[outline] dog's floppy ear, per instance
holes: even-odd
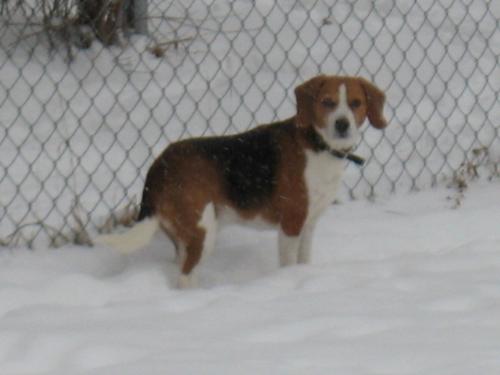
[[[310,125],[315,122],[315,117],[313,109],[314,102],[316,98],[318,92],[323,84],[326,82],[327,78],[325,75],[320,75],[311,79],[300,85],[295,88],[295,92],[297,109],[297,125],[302,127],[306,127]]]
[[[367,80],[363,78],[359,78],[362,87],[366,98],[367,106],[367,116],[369,121],[374,127],[378,129],[382,129],[387,126],[387,122],[383,114],[383,109],[385,101],[385,94],[378,88],[373,84]]]

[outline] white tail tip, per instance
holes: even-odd
[[[132,253],[148,245],[158,228],[158,221],[154,216],[153,218],[149,218],[135,224],[133,227],[122,233],[100,235],[94,240],[94,244],[99,245],[108,246],[119,252],[126,254]]]

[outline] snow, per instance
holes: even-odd
[[[454,210],[448,198],[454,191],[445,189],[378,199],[374,202],[349,202],[332,206],[320,222],[315,235],[312,265],[280,269],[277,265],[276,234],[237,227],[225,229],[220,235],[215,253],[202,264],[199,273],[201,288],[184,292],[173,288],[177,274],[172,245],[160,234],[151,246],[134,255],[122,256],[105,249],[70,246],[52,250],[4,249],[0,253],[0,366],[2,375],[27,374],[101,374],[105,375],[168,374],[406,374],[445,375],[496,374],[500,366],[500,210],[499,180],[487,184],[479,183],[467,191],[460,207]]]

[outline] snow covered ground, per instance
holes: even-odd
[[[151,247],[127,258],[102,248],[66,247],[55,250],[37,250],[17,249],[0,251],[0,371],[1,375],[28,374],[72,375],[77,374],[125,375],[206,374],[254,374],[479,375],[497,375],[500,367],[500,183],[496,182],[474,186],[467,192],[460,208],[452,209],[446,197],[454,192],[444,189],[383,199],[375,202],[350,202],[333,206],[321,222],[316,233],[312,265],[278,269],[274,233],[227,228],[219,238],[217,251],[200,269],[200,290],[180,291],[172,287],[177,272],[173,262],[173,248],[159,235]]]

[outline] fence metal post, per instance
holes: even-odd
[[[130,8],[132,13],[133,27],[136,33],[144,35],[148,35],[148,24],[147,20],[148,12],[148,0],[131,0]]]

